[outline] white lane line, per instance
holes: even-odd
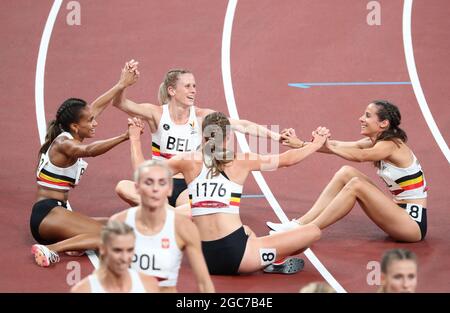
[[[431,113],[421,86],[416,67],[414,56],[412,40],[411,23],[412,8],[413,0],[405,0],[403,8],[403,40],[405,55],[408,71],[415,95],[419,104],[422,113],[435,140],[449,163],[450,163],[450,150],[437,125]]]
[[[63,1],[61,0],[55,0],[53,4],[46,22],[42,36],[39,49],[36,69],[35,86],[35,100],[36,116],[39,135],[40,143],[43,144],[45,140],[46,130],[45,108],[44,103],[44,85],[45,69],[47,53],[52,31],[60,8]],[[91,262],[95,268],[98,268],[99,264],[98,258],[94,251],[87,251],[87,254]]]
[[[225,96],[230,117],[234,119],[239,119],[237,108],[235,101],[232,84],[230,55],[231,51],[231,37],[234,15],[237,3],[237,0],[229,0],[225,17],[222,41],[222,53],[221,62]],[[253,175],[260,188],[279,219],[283,222],[287,222],[288,219],[278,202],[273,195],[265,180],[260,172],[252,172]],[[339,293],[345,293],[346,291],[329,272],[315,255],[310,248],[303,253],[316,268],[325,280]],[[240,147],[243,152],[249,152],[250,150],[244,134],[236,133]]]
[[[44,81],[46,60],[47,52],[54,24],[56,20],[58,12],[62,3],[62,0],[55,0],[48,16],[41,39],[38,56],[36,69],[35,84],[35,105],[37,121],[38,131],[41,144],[45,141],[46,129],[45,109],[44,104]]]

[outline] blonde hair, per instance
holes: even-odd
[[[171,170],[165,162],[154,159],[150,160],[148,160],[144,162],[135,170],[134,175],[134,180],[137,184],[138,183],[141,175],[144,170],[149,169],[156,167],[159,167],[165,170],[170,184],[172,183],[172,177],[173,175]]]
[[[336,293],[336,291],[328,284],[324,282],[312,282],[301,288],[299,292],[302,293]]]
[[[133,227],[132,227],[125,223],[113,220],[114,221],[110,221],[104,226],[103,227],[101,233],[101,238],[102,244],[106,245],[110,240],[113,234],[114,235],[126,235],[131,234],[135,236]]]
[[[386,274],[387,272],[388,267],[395,261],[400,260],[410,260],[417,264],[417,258],[415,254],[408,250],[399,248],[397,249],[393,249],[386,251],[383,255],[381,263],[381,271]]]
[[[124,235],[128,235],[130,234],[135,238],[134,228],[125,223],[120,221],[112,220],[113,221],[108,221],[108,223],[102,227],[101,234],[101,244],[102,244],[104,248],[110,241],[112,237],[113,236]],[[102,253],[101,246],[99,256],[101,266],[105,261],[104,257],[105,257]]]
[[[160,105],[162,105],[166,104],[170,101],[171,97],[168,92],[168,87],[176,88],[176,84],[180,76],[180,75],[184,74],[191,73],[189,70],[183,69],[170,69],[166,74],[163,81],[160,85],[158,95],[158,101]]]
[[[396,248],[398,249],[392,249],[385,252],[382,257],[381,264],[381,271],[383,274],[387,274],[388,269],[391,264],[396,261],[404,260],[408,260],[413,261],[417,266],[417,258],[416,254],[408,250],[400,248]],[[377,292],[382,293],[386,291],[384,285],[381,285]]]
[[[206,167],[209,169],[207,177],[214,177],[219,175],[219,173],[223,171],[225,165],[234,160],[234,152],[224,149],[223,144],[226,140],[227,135],[230,131],[231,126],[227,117],[222,112],[214,112],[207,115],[203,120],[202,129],[203,137],[206,143],[203,148],[203,152],[206,157],[205,162]]]

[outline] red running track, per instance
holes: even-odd
[[[305,136],[318,125],[328,125],[336,138],[355,139],[359,132],[358,118],[370,100],[378,98],[389,99],[400,106],[411,146],[423,165],[431,189],[429,193],[429,232],[426,241],[407,245],[393,242],[366,217],[357,206],[344,220],[324,231],[322,239],[311,248],[338,282],[349,292],[369,292],[377,289],[367,284],[368,262],[380,259],[383,250],[396,247],[405,247],[417,253],[420,261],[418,290],[425,292],[450,292],[450,281],[448,224],[448,191],[449,165],[434,139],[421,113],[411,85],[391,86],[316,87],[305,89],[289,87],[290,82],[409,81],[403,48],[402,29],[403,0],[380,1],[383,20],[381,26],[367,26],[367,0],[318,1],[294,0],[281,2],[248,0],[238,2],[234,18],[231,47],[231,71],[235,97],[240,117],[268,125],[276,124],[282,127],[295,127],[298,133]],[[198,104],[228,113],[222,79],[221,65],[222,31],[228,1],[165,1],[130,2],[125,7],[122,0],[81,2],[81,26],[70,26],[66,24],[67,1],[63,1],[51,37],[45,69],[45,109],[47,121],[51,119],[58,105],[67,97],[76,96],[90,101],[116,82],[124,61],[133,58],[140,61],[141,79],[129,92],[130,97],[137,101],[156,102],[156,91],[165,72],[171,67],[187,67],[195,73],[198,86]],[[0,14],[2,42],[0,52],[1,74],[0,112],[5,133],[0,139],[3,151],[1,155],[0,224],[4,235],[0,242],[3,258],[0,270],[0,292],[64,292],[70,289],[66,279],[74,260],[80,263],[83,277],[94,269],[86,257],[76,258],[64,256],[61,263],[46,269],[37,267],[29,253],[33,240],[29,232],[28,221],[35,194],[34,172],[39,144],[35,111],[35,76],[40,40],[53,1],[4,0]],[[424,0],[416,0],[413,5],[412,20],[413,43],[418,74],[431,111],[445,139],[449,142],[450,112],[445,101],[450,98],[448,53],[450,40],[446,33],[450,26],[450,4],[444,0],[435,0],[432,6]],[[116,182],[131,175],[128,144],[123,144],[104,156],[89,160],[89,170],[82,183],[71,195],[71,204],[76,210],[92,216],[107,216],[127,207],[113,194]],[[263,174],[289,219],[306,211],[336,170],[347,162],[335,157],[317,154],[291,169]],[[323,279],[308,260],[304,272],[289,276],[268,275],[263,273],[234,277],[213,276],[218,292],[294,292],[310,281]],[[277,220],[270,206],[265,199],[244,199],[241,204],[242,219],[259,235],[266,234],[265,220]],[[115,109],[108,109],[99,119],[97,139],[121,133],[126,128],[126,116]],[[179,291],[195,291],[195,284],[186,260],[180,275]],[[246,194],[261,194],[258,185],[251,179],[245,187]],[[381,184],[372,166],[356,164]],[[150,143],[148,132],[143,139]]]

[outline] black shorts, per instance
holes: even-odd
[[[420,205],[415,204],[411,203],[407,203],[402,204],[398,204],[401,208],[405,209],[410,216],[418,225],[420,229],[421,235],[421,239],[422,241],[425,237],[427,232],[427,210]]]
[[[208,269],[210,274],[217,275],[234,275],[238,274],[239,267],[245,252],[247,241],[249,236],[246,233],[243,226],[225,237],[212,241],[202,241],[202,249]]]
[[[168,198],[170,206],[176,207],[176,201],[178,197],[183,191],[187,189],[187,185],[184,179],[180,178],[173,178],[173,188],[172,195]]]
[[[34,239],[40,244],[46,245],[54,243],[41,238],[39,232],[39,227],[45,217],[49,214],[52,209],[58,206],[62,207],[67,208],[67,204],[65,202],[53,199],[45,199],[39,201],[35,203],[32,209],[30,220],[30,229]]]

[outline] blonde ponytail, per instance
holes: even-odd
[[[176,88],[176,84],[178,80],[180,75],[188,73],[192,73],[188,70],[182,69],[170,69],[166,74],[163,81],[160,85],[158,95],[158,101],[160,105],[168,104],[171,98],[171,97],[168,93],[168,88],[171,87],[175,89]]]

